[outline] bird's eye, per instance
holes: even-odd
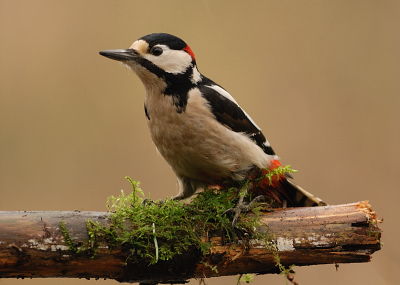
[[[160,47],[153,47],[155,48],[151,49],[151,54],[153,54],[155,56],[159,56],[163,53],[163,49]]]

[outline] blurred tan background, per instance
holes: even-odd
[[[123,66],[98,54],[100,50],[129,47],[134,40],[151,32],[167,32],[183,38],[195,52],[200,71],[226,88],[259,125],[284,164],[290,164],[298,171],[294,181],[331,204],[346,203],[369,199],[374,210],[384,219],[383,249],[373,255],[373,262],[366,264],[341,264],[338,273],[332,265],[297,268],[296,280],[301,284],[398,284],[398,270],[400,263],[398,198],[400,181],[398,168],[400,135],[399,129],[400,83],[400,1],[98,1],[0,1],[0,210],[82,210],[105,211],[106,197],[119,194],[120,189],[131,190],[126,175],[140,181],[145,193],[155,199],[177,194],[174,174],[162,158],[157,155],[146,126],[143,108],[144,90],[138,78]],[[0,284],[117,284],[113,281],[51,279],[16,280],[3,279]],[[256,276],[254,284],[286,284],[282,276]],[[234,284],[235,277],[210,278],[207,284]]]

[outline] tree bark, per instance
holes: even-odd
[[[224,240],[217,236],[208,238],[205,232],[204,239],[209,239],[213,245],[208,255],[202,261],[196,250],[190,250],[168,261],[161,261],[149,267],[146,263],[125,264],[124,249],[118,247],[110,251],[105,243],[93,259],[86,252],[76,253],[70,251],[60,230],[60,222],[64,221],[70,236],[75,244],[85,244],[88,240],[86,224],[88,218],[107,226],[111,225],[107,213],[103,212],[0,212],[0,278],[35,277],[106,278],[127,281],[147,283],[156,282],[178,282],[193,278],[233,275],[243,273],[279,273],[274,256],[260,241],[254,240],[232,244],[224,244]],[[367,262],[371,260],[371,254],[380,249],[381,229],[376,225],[379,221],[367,201],[343,205],[303,208],[274,209],[263,213],[262,220],[263,226],[257,230],[263,232],[268,231],[279,252],[281,263],[286,266],[294,264],[298,266],[324,264]],[[215,265],[218,272],[211,269]]]

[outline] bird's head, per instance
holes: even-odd
[[[134,71],[142,81],[146,89],[151,88],[155,88],[163,90],[173,89],[174,84],[183,84],[194,85],[202,78],[197,69],[194,54],[191,49],[184,41],[177,37],[166,33],[154,33],[142,37],[133,43],[129,49],[121,49],[101,51],[100,54],[111,59],[116,60],[121,62]]]

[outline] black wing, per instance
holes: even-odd
[[[268,155],[275,155],[275,153],[263,134],[248,115],[242,110],[238,104],[211,87],[215,86],[221,87],[205,77],[202,81],[203,84],[199,84],[198,87],[201,92],[203,97],[207,99],[211,107],[212,112],[218,121],[233,131],[245,133]]]

